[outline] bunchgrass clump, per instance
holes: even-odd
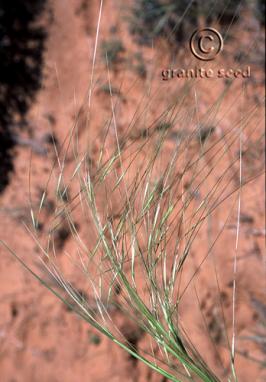
[[[187,136],[173,144],[169,151],[169,135],[178,117],[182,99],[161,114],[159,128],[158,122],[150,125],[148,134],[145,139],[127,139],[129,133],[122,137],[117,136],[116,147],[112,153],[106,150],[107,141],[103,142],[94,170],[88,166],[85,155],[76,158],[77,162],[74,171],[67,181],[64,171],[64,161],[60,164],[57,189],[61,189],[63,180],[65,189],[75,184],[78,191],[72,198],[57,206],[46,243],[40,243],[36,231],[31,232],[42,252],[41,262],[53,281],[52,285],[35,273],[36,277],[64,302],[68,308],[133,356],[168,379],[176,382],[197,380],[212,382],[220,380],[194,346],[180,320],[180,312],[183,297],[194,278],[201,269],[216,241],[213,242],[189,280],[183,283],[182,278],[199,234],[205,223],[221,204],[238,193],[239,187],[236,183],[239,171],[239,156],[232,161],[226,161],[228,153],[242,139],[242,145],[247,144],[250,138],[249,134],[243,139],[237,123],[222,137],[215,137],[214,128],[208,129],[203,137],[198,127],[187,132]],[[84,293],[70,283],[60,266],[54,241],[62,221],[68,225],[68,229],[76,243],[77,257],[71,255],[70,262],[82,281]],[[117,327],[112,315],[114,308],[134,323],[151,344],[151,352],[134,346]],[[73,216],[79,212],[89,230],[84,235],[77,231]],[[208,112],[209,123],[213,126],[218,105],[222,101],[218,99],[216,104]],[[242,135],[254,110],[250,110],[242,124]],[[251,178],[241,179],[241,188],[259,174],[253,173]],[[33,225],[38,221],[38,212],[32,211]],[[112,203],[119,199],[119,206],[114,212]],[[201,190],[201,203],[193,196]],[[45,203],[45,192],[40,204],[40,210]],[[232,375],[236,374],[232,360]],[[126,143],[121,147],[119,143],[121,139]],[[204,194],[204,183],[209,185]],[[223,168],[218,177],[214,174]],[[190,144],[195,149],[189,150]]]

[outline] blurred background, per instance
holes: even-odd
[[[80,141],[86,139],[88,152],[92,164],[99,152],[106,125],[112,113],[110,102],[110,79],[116,106],[117,129],[120,133],[127,129],[135,115],[150,98],[151,89],[156,91],[147,112],[139,124],[135,124],[132,133],[135,137],[176,97],[180,97],[186,79],[162,81],[161,74],[163,69],[203,66],[189,51],[189,39],[194,30],[201,25],[214,26],[226,37],[224,50],[213,64],[220,68],[251,68],[251,78],[202,80],[197,83],[197,97],[199,118],[204,115],[224,90],[231,86],[216,117],[218,122],[214,135],[224,133],[248,110],[257,110],[249,121],[250,143],[243,156],[243,176],[264,172],[264,83],[265,1],[224,1],[104,0],[101,17],[97,52],[93,68],[93,60],[100,5],[100,0],[14,0],[0,2],[0,237],[22,258],[29,264],[35,264],[41,251],[27,232],[23,223],[30,224],[30,205],[35,206],[41,197],[56,157],[55,152],[60,151],[71,128],[77,124]],[[33,278],[4,248],[0,245],[0,379],[4,382],[66,382],[90,381],[131,382],[166,381],[126,354],[78,318]],[[239,302],[237,308],[238,353],[236,361],[240,382],[265,381],[266,332],[265,273],[263,262],[265,232],[264,195],[264,179],[261,175],[247,189],[243,196],[239,258]],[[223,360],[225,335],[220,311],[217,307],[217,292],[207,270],[199,282],[201,310],[205,316],[205,322]],[[225,237],[227,244],[217,243],[218,262],[222,269],[220,289],[226,306],[232,292],[232,259],[229,255],[235,239],[229,224]],[[76,250],[68,226],[62,225],[56,234],[54,241],[60,261],[68,272],[64,256]],[[49,216],[59,201],[52,182],[38,228],[40,236],[47,234]],[[209,343],[202,335],[202,318],[198,317],[191,330],[202,351],[208,353]],[[135,328],[123,318],[121,324],[128,338],[138,343],[141,339]],[[195,123],[192,117],[185,127],[178,123],[172,127],[174,132],[189,130]],[[194,310],[188,300],[184,313],[190,322]],[[196,102],[193,91],[187,99],[187,114]],[[210,364],[219,369],[217,355],[208,354]],[[224,215],[220,211],[212,231],[218,230]],[[230,308],[223,313],[230,331]],[[196,256],[200,255],[206,245],[204,235]],[[69,280],[78,283],[78,277],[69,269]],[[73,168],[73,155],[68,158],[65,168]],[[82,218],[77,216],[76,224],[82,232]],[[120,201],[113,200],[114,211]],[[90,103],[90,112],[88,117],[88,99]]]

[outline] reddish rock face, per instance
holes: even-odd
[[[223,51],[214,62],[206,64],[206,69],[243,70],[250,64],[250,78],[227,78],[199,78],[188,91],[178,110],[171,111],[176,115],[174,123],[159,123],[159,117],[169,105],[184,96],[188,79],[175,77],[163,82],[160,74],[166,69],[203,67],[191,54],[186,43],[174,50],[164,39],[156,40],[153,47],[138,45],[129,32],[124,13],[125,2],[106,0],[103,7],[95,65],[92,66],[100,2],[73,0],[66,1],[51,0],[40,22],[46,27],[47,37],[44,59],[42,86],[27,115],[27,128],[20,133],[20,141],[28,144],[17,144],[13,171],[9,184],[0,195],[0,239],[4,241],[49,283],[55,283],[37,263],[42,254],[38,246],[26,231],[22,222],[31,225],[29,201],[37,210],[44,191],[47,195],[39,216],[38,235],[43,243],[53,225],[58,264],[71,283],[77,287],[79,300],[91,299],[91,290],[73,264],[79,257],[77,242],[72,236],[74,228],[89,248],[95,241],[95,232],[79,208],[73,211],[73,227],[59,220],[59,227],[55,225],[54,213],[59,206],[65,205],[77,195],[79,189],[77,183],[68,187],[68,180],[76,169],[75,152],[70,148],[65,160],[65,178],[61,188],[56,191],[59,171],[55,170],[48,185],[47,180],[58,156],[67,151],[67,136],[75,123],[80,153],[86,153],[86,164],[92,177],[97,176],[96,165],[105,139],[104,160],[118,143],[132,155],[135,148],[149,138],[153,127],[156,134],[168,134],[162,153],[159,170],[154,170],[158,180],[169,159],[169,155],[181,143],[186,141],[186,154],[180,163],[180,180],[186,158],[194,158],[200,154],[202,146],[220,142],[206,152],[202,178],[212,169],[210,177],[197,189],[190,188],[192,173],[187,172],[181,183],[186,196],[192,198],[190,214],[196,211],[205,195],[211,191],[225,169],[239,157],[240,144],[238,138],[231,147],[228,132],[245,127],[242,137],[242,178],[251,181],[241,190],[241,208],[238,244],[235,251],[238,219],[237,193],[221,204],[205,222],[196,239],[184,268],[180,283],[182,290],[186,289],[178,312],[185,330],[200,353],[222,381],[227,379],[230,368],[230,353],[226,344],[232,340],[232,303],[234,283],[233,265],[236,254],[237,261],[235,320],[236,344],[236,368],[239,382],[262,381],[264,376],[259,361],[265,358],[265,349],[257,339],[264,338],[263,325],[265,318],[265,274],[263,259],[265,227],[264,200],[264,180],[262,175],[264,164],[262,132],[264,125],[264,113],[263,32],[259,23],[249,11],[245,11],[229,30]],[[75,315],[71,307],[67,308],[43,287],[0,245],[0,274],[1,286],[0,309],[0,368],[3,382],[38,381],[65,382],[96,381],[163,382],[167,381],[130,356]],[[106,302],[106,308],[117,326],[132,347],[150,351],[149,337],[126,317],[118,306]],[[105,187],[99,188],[97,198],[100,208],[114,226],[118,225],[126,195],[118,189],[111,194],[117,179],[109,177]],[[101,43],[112,39],[123,43],[117,61],[107,66]],[[239,168],[237,164],[231,167],[226,175],[233,186],[239,187]],[[143,151],[132,166],[129,178],[135,174],[138,165],[147,163],[148,153]],[[118,284],[115,288],[115,303],[120,304],[124,291]],[[174,232],[175,238],[182,237],[187,227],[182,225]],[[138,284],[144,295],[147,291],[145,280],[139,276]],[[230,147],[216,165],[217,152],[221,154],[225,144]],[[200,126],[201,130],[189,138],[195,126]],[[169,261],[175,244],[169,243]],[[92,305],[92,314],[97,314],[97,306]],[[158,191],[164,186],[158,181]],[[145,236],[141,244],[145,251]],[[90,93],[92,69],[94,74]],[[32,174],[29,183],[29,166]],[[92,277],[97,271],[91,268]],[[221,102],[218,97],[224,92]]]

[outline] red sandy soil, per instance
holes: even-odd
[[[108,83],[108,73],[105,62],[98,52],[95,69],[94,86],[89,114],[87,93],[90,83],[94,45],[99,6],[99,1],[55,0],[50,2],[50,20],[46,20],[49,35],[46,48],[43,86],[28,114],[28,121],[32,129],[32,139],[49,150],[46,157],[33,151],[31,156],[30,148],[17,146],[15,156],[15,169],[9,185],[0,198],[0,238],[8,243],[13,250],[29,264],[36,265],[40,253],[36,245],[23,226],[22,220],[30,224],[29,205],[29,165],[31,157],[31,197],[33,205],[40,198],[55,158],[53,148],[44,143],[45,135],[53,133],[61,146],[78,115],[79,138],[83,147],[88,143],[87,149],[92,160],[97,156],[106,121],[111,117],[110,96],[102,90],[102,85]],[[127,382],[166,381],[162,377],[132,359],[125,353],[72,313],[58,300],[42,286],[4,249],[0,248],[1,253],[0,262],[1,295],[0,300],[0,379],[4,382],[66,382],[93,381]],[[184,298],[182,309],[182,320],[195,344],[224,381],[227,376],[221,374],[217,355],[213,350],[201,314],[205,315],[205,323],[211,336],[215,339],[218,353],[228,367],[228,350],[225,346],[223,323],[214,269],[218,270],[220,292],[228,334],[231,341],[232,327],[232,295],[233,261],[236,232],[237,207],[231,199],[212,215],[210,223],[211,233],[203,230],[197,240],[197,245],[184,271],[185,281],[189,279],[208,249],[208,235],[214,238],[223,226],[230,210],[232,214],[222,235],[200,273]],[[100,43],[111,36],[110,27],[116,26],[115,36],[123,41],[126,50],[123,54],[123,60],[116,69],[110,71],[111,84],[120,90],[120,95],[114,97],[117,103],[116,116],[118,132],[124,132],[136,110],[141,113],[147,103],[151,82],[153,90],[159,89],[147,112],[147,123],[155,119],[172,99],[180,96],[179,90],[186,80],[161,81],[161,69],[171,67],[194,67],[197,63],[186,47],[181,48],[174,63],[170,64],[169,46],[164,42],[154,49],[137,46],[129,35],[124,15],[126,4],[120,1],[106,0],[104,4],[100,32]],[[265,354],[256,342],[245,339],[258,329],[265,314],[265,272],[263,261],[265,228],[264,223],[264,178],[261,176],[243,189],[241,209],[242,217],[238,250],[237,303],[236,309],[237,349],[246,355],[236,355],[236,367],[240,382],[263,381],[266,376],[260,364],[249,359],[265,360]],[[226,68],[246,65],[236,63],[233,58],[234,51],[251,51],[251,79],[237,79],[223,101],[214,121],[219,121],[215,134],[225,132],[248,110],[257,105],[257,112],[252,116],[245,134],[251,134],[251,140],[255,140],[261,133],[264,126],[263,115],[263,68],[260,62],[262,42],[255,48],[251,41],[262,38],[262,33],[254,20],[244,15],[245,19],[232,28],[232,36],[224,51],[212,65]],[[197,98],[200,119],[225,88],[224,79],[203,79],[197,82],[186,105],[192,109]],[[75,252],[75,241],[69,236],[58,240],[58,257],[70,280],[79,283],[79,276],[75,274],[75,268],[68,269],[67,254]],[[249,154],[243,160],[243,174],[247,177],[259,169],[263,170],[263,147],[251,147]],[[141,51],[147,65],[147,77],[143,80],[133,71],[134,53]],[[48,231],[49,205],[41,215],[43,236]],[[51,205],[57,201],[53,188],[57,179],[53,176],[48,192]],[[74,217],[79,226],[81,236],[87,231],[78,212]],[[111,207],[113,216],[119,210],[120,201],[112,196]],[[67,175],[73,171],[75,163],[71,154],[66,166]],[[123,327],[129,326],[129,322],[120,316],[116,318]],[[217,177],[228,159],[217,168]],[[199,296],[200,310],[195,296],[195,288]],[[114,135],[108,143],[111,150],[114,140]],[[210,184],[204,184],[201,193],[207,190]],[[95,343],[95,334],[99,335],[99,343]],[[143,95],[143,104],[138,104]],[[176,130],[185,126],[175,126]],[[146,347],[144,338],[141,342]]]

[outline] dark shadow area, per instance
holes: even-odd
[[[187,41],[188,36],[199,26],[199,20],[204,21],[207,26],[211,26],[213,22],[220,25],[220,33],[225,34],[231,26],[238,22],[242,11],[249,9],[259,21],[262,26],[265,26],[265,0],[256,0],[253,2],[246,0],[229,0],[225,1],[209,0],[185,0],[181,1],[171,0],[139,0],[134,2],[127,15],[129,32],[134,36],[135,41],[141,45],[152,45],[153,41],[158,38],[165,38],[173,47],[177,47],[181,44]]]
[[[2,192],[8,184],[10,173],[13,169],[12,156],[12,148],[16,145],[13,137],[14,131],[14,126],[18,126],[22,128],[26,124],[25,119],[28,109],[35,95],[41,84],[44,46],[46,35],[45,29],[37,23],[40,16],[43,12],[45,8],[46,1],[40,0],[21,0],[3,1],[0,1],[0,192]]]

